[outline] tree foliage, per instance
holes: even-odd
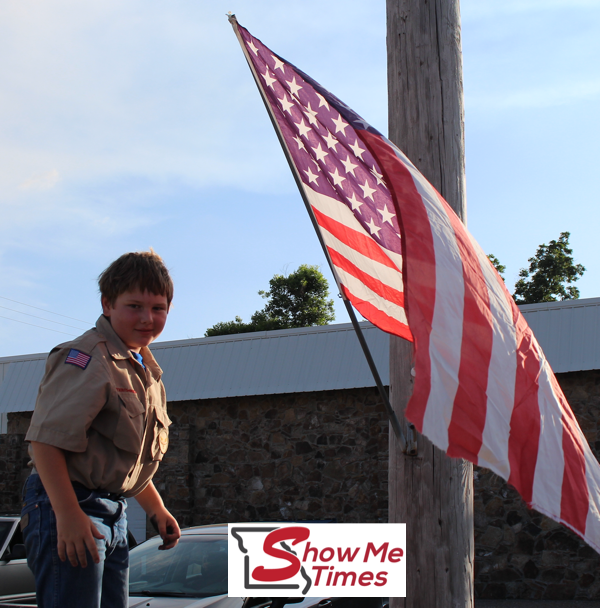
[[[206,330],[205,336],[211,336],[319,325],[325,325],[335,320],[333,299],[329,299],[328,282],[317,266],[303,264],[295,271],[286,276],[277,274],[269,281],[269,290],[258,292],[267,302],[264,308],[253,313],[250,323],[246,323],[237,315],[234,321],[220,322]]]
[[[506,270],[506,267],[500,263],[498,259],[492,254],[488,254],[487,256],[490,261],[501,277],[504,279],[503,275]]]
[[[517,304],[526,304],[579,298],[579,290],[571,284],[578,280],[585,270],[584,266],[580,264],[575,264],[572,255],[572,250],[569,246],[569,232],[562,232],[558,241],[552,240],[548,245],[544,244],[539,246],[535,256],[529,259],[529,269],[521,269],[519,274],[520,278],[515,285],[514,298]]]

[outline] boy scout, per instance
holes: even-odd
[[[151,480],[167,448],[169,419],[166,410],[166,397],[160,369],[147,346],[163,331],[173,294],[172,280],[160,257],[151,251],[124,254],[100,275],[99,284],[103,312],[95,327],[73,341],[54,348],[49,355],[31,423],[27,436],[34,468],[25,486],[22,519],[28,562],[36,577],[38,607],[43,608],[123,608],[127,607],[128,557],[125,498],[134,496],[156,525],[163,540],[162,548],[169,549],[177,544],[180,534],[178,523],[167,510]]]

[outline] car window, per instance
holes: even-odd
[[[14,521],[6,520],[2,520],[4,521],[0,521],[0,551],[4,545],[5,544],[14,524]]]
[[[149,540],[132,550],[130,556],[130,580],[129,591],[130,595],[154,596],[175,596],[206,597],[227,594],[227,541],[225,537],[202,535],[183,536],[176,547],[167,551],[159,551],[158,547],[163,543],[160,539]]]

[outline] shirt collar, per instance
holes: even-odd
[[[115,359],[134,359],[129,348],[124,343],[114,330],[108,318],[101,314],[96,323],[96,329],[106,340],[107,348],[111,356]],[[143,358],[144,363],[153,376],[158,381],[161,377],[163,372],[148,347],[141,347],[140,352]]]

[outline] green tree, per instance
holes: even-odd
[[[575,264],[572,255],[572,250],[569,246],[569,232],[562,232],[558,241],[552,240],[548,245],[544,244],[539,246],[535,256],[529,259],[530,264],[529,269],[521,269],[519,274],[520,278],[515,285],[514,298],[516,303],[521,304],[536,303],[579,298],[579,290],[571,284],[578,280],[585,270],[584,266],[580,264]]]
[[[238,316],[232,321],[218,323],[206,330],[205,336],[211,336],[319,325],[325,325],[335,320],[333,299],[329,299],[328,282],[317,266],[303,264],[295,271],[286,276],[276,274],[269,282],[269,290],[257,292],[267,301],[265,307],[252,315],[250,323],[246,323]]]
[[[504,279],[503,273],[506,271],[506,267],[500,263],[498,259],[492,254],[488,254],[487,256],[490,261],[501,277]]]

